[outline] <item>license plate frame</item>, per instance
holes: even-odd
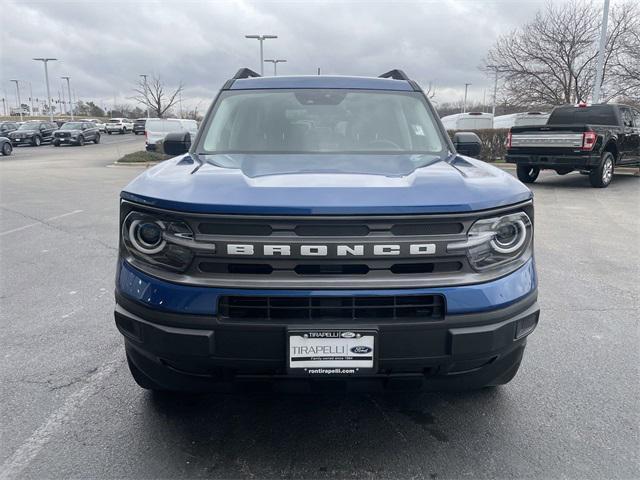
[[[301,327],[289,327],[286,332],[286,352],[287,373],[292,376],[315,377],[350,377],[376,374],[378,370],[379,333],[377,329],[368,328],[322,327],[317,328]],[[313,352],[292,349],[300,346],[317,347]],[[360,352],[350,350],[359,346]]]

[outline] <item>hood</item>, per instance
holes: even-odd
[[[64,133],[77,134],[81,133],[81,130],[77,129],[60,129],[54,131],[54,135],[56,133]]]
[[[461,156],[451,157],[448,161],[436,160],[418,168],[406,168],[407,164],[416,165],[409,161],[410,155],[375,155],[377,166],[374,173],[357,172],[357,163],[350,163],[347,169],[338,168],[341,156],[320,154],[302,155],[218,155],[206,157],[210,160],[202,165],[188,154],[161,163],[139,175],[120,193],[123,199],[160,208],[198,213],[260,214],[400,214],[468,212],[515,204],[532,198],[531,191],[508,173],[481,161]],[[393,175],[383,167],[385,159],[393,163]],[[229,164],[242,165],[242,168],[224,168],[219,165]],[[304,166],[304,170],[292,168],[291,161]]]
[[[23,134],[30,135],[35,134],[36,132],[36,130],[28,129],[30,130],[15,130],[9,133],[9,135]]]

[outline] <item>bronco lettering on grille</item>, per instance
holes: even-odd
[[[436,251],[436,245],[431,243],[423,244],[382,244],[366,245],[370,253],[365,253],[365,245],[361,244],[351,245],[336,244],[330,245],[288,245],[276,244],[264,245],[242,244],[227,244],[227,255],[262,256],[299,256],[318,257],[332,255],[340,257],[351,256],[395,256],[403,254],[414,255],[434,255]]]

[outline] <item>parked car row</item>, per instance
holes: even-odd
[[[113,118],[105,122],[95,119],[84,119],[73,121],[56,120],[52,122],[43,120],[31,120],[23,122],[0,121],[0,154],[5,155],[10,155],[14,147],[20,145],[38,146],[48,143],[56,147],[63,145],[83,145],[88,142],[99,143],[102,131],[108,134],[125,134],[132,132],[136,135],[143,134],[146,138],[146,151],[153,151],[157,150],[157,144],[163,140],[168,133],[188,132],[193,139],[199,129],[196,120],[180,119],[140,118],[133,121],[126,118]]]

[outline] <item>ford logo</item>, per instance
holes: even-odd
[[[356,336],[357,335],[353,332],[346,331],[348,332],[342,332],[341,335],[342,338],[355,338]]]
[[[350,351],[355,354],[364,354],[371,353],[373,349],[369,347],[364,345],[359,345],[351,348]]]

